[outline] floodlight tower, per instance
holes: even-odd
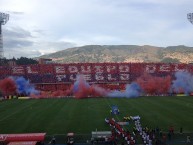
[[[193,13],[189,13],[187,14],[187,18],[193,25]]]
[[[1,26],[6,24],[9,19],[9,14],[3,13],[0,12],[0,58],[1,60],[4,56],[3,45],[2,29],[2,27]]]

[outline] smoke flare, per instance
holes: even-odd
[[[176,79],[172,81],[172,85],[171,90],[176,93],[183,93],[188,94],[192,92],[193,92],[193,76],[188,72],[178,71],[180,72],[176,72],[175,75],[175,77]]]

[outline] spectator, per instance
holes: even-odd
[[[174,127],[172,126],[170,126],[169,130],[171,134],[174,134]]]
[[[147,145],[152,145],[152,140],[149,140],[149,144]]]
[[[166,144],[166,135],[164,133],[162,137],[164,144]]]
[[[160,137],[162,137],[163,134],[161,128],[159,133]]]
[[[187,139],[187,143],[190,143],[190,136],[188,134]]]
[[[172,133],[168,132],[168,138],[170,142],[171,140],[171,134]]]
[[[157,128],[156,126],[156,133],[160,134],[159,133],[159,131],[160,131],[158,126]]]
[[[56,142],[56,140],[54,136],[53,135],[51,142],[51,144],[55,144]]]
[[[184,133],[183,132],[183,128],[181,126],[180,128],[180,134]]]

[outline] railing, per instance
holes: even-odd
[[[193,133],[185,133],[179,134],[181,133],[175,133],[172,135],[171,136],[171,140],[168,136],[166,132],[163,132],[163,135],[161,136],[158,134],[156,134],[156,138],[153,142],[153,145],[193,145]],[[92,136],[90,135],[92,134],[75,134],[74,137],[74,144],[79,144],[96,145],[99,144],[97,145],[107,144],[105,145],[111,144],[115,144],[112,142],[101,142],[99,138],[99,140],[91,141]],[[54,136],[56,140],[56,144],[67,144],[67,135],[65,134],[55,134],[51,135],[47,135],[45,139],[45,144],[49,144],[53,137]],[[117,139],[116,142],[117,145],[127,145],[127,143],[121,138],[119,139]],[[139,135],[137,136],[136,137],[136,145],[143,145],[142,141]],[[190,136],[190,142],[187,142],[187,136]],[[163,136],[165,133],[166,137],[164,140]]]

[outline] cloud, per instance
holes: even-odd
[[[20,48],[26,49],[26,51],[31,50],[36,50],[43,54],[47,52],[53,52],[70,47],[91,44],[110,44],[147,45],[162,46],[164,47],[170,45],[184,45],[193,46],[193,41],[190,39],[193,38],[193,33],[191,33],[193,28],[192,24],[187,21],[187,13],[192,12],[193,5],[192,0],[180,0],[176,1],[172,0],[160,0],[162,1],[154,0],[90,0],[43,0],[1,0],[0,11],[10,12],[10,21],[3,27],[5,42],[4,41],[5,47],[11,47]]]
[[[17,39],[11,39],[7,40],[8,39],[4,40],[4,46],[5,50],[7,47],[10,51],[10,48],[17,48],[15,47],[19,48],[28,47],[33,45],[33,42],[32,41]]]
[[[6,44],[4,49],[6,57],[10,58],[14,57],[18,58],[22,56],[28,57],[30,58],[39,56],[50,53],[53,53],[57,51],[64,50],[64,49],[74,47],[75,45],[71,43],[65,42],[39,42],[37,43],[33,41],[29,42],[29,45],[27,41],[16,41],[16,43],[15,44],[13,40],[10,40],[7,45]],[[17,46],[16,44],[17,42]]]
[[[39,48],[39,52],[41,52],[41,56],[42,55],[50,53],[54,53],[54,52],[62,50],[76,46],[74,43],[61,41],[57,42],[53,42],[49,41],[50,42],[41,42],[36,45],[39,46],[40,50]]]
[[[31,48],[20,48],[14,47],[16,48],[11,48],[10,51],[6,52],[6,57],[9,58],[14,58],[12,57],[18,58],[24,56],[22,57],[26,57],[31,58],[36,57],[41,55],[41,52],[37,50],[31,50]]]
[[[20,48],[33,46],[33,40],[32,42],[33,37],[30,32],[23,29],[19,27],[9,27],[11,28],[4,29],[3,34],[4,38],[3,36],[4,47],[6,52],[7,48],[9,50],[12,48]]]
[[[4,34],[5,38],[8,37],[11,38],[9,37],[16,38],[32,38],[31,32],[23,29],[24,28],[18,27],[11,27],[4,29],[3,36]]]
[[[15,11],[7,11],[5,12],[11,15],[13,14],[16,15],[23,15],[24,13],[25,12]]]
[[[17,58],[22,56],[29,57],[34,57],[39,56],[45,54],[51,53],[68,48],[75,46],[75,44],[73,43],[61,41],[57,41],[41,40],[40,37],[45,37],[43,36],[47,33],[42,30],[38,29],[32,32],[19,27],[11,27],[4,30],[4,35],[5,37],[3,38],[4,42],[4,49],[5,55],[6,57],[10,57],[12,58],[13,56]]]

